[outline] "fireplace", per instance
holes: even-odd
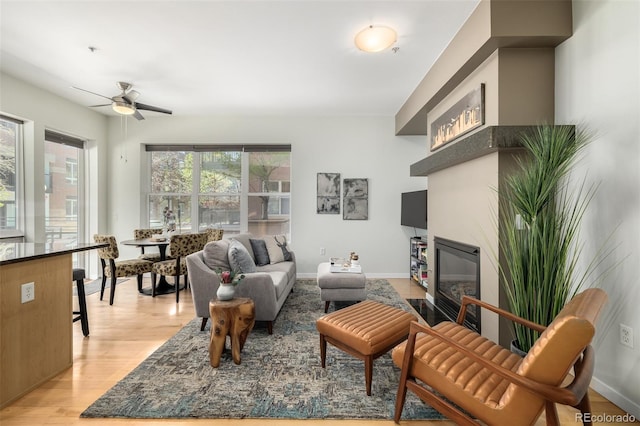
[[[451,320],[455,321],[461,305],[462,296],[467,295],[480,299],[480,249],[460,242],[435,237],[435,308]],[[481,333],[479,309],[476,305],[468,307],[464,325]]]

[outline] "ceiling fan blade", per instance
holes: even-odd
[[[112,105],[110,102],[109,104],[105,104],[91,105],[88,107],[99,107],[110,106]]]
[[[145,119],[140,112],[136,109],[133,115],[137,120],[143,120]]]
[[[136,109],[145,110],[163,113],[166,114],[172,114],[172,111],[167,109],[162,108],[144,104],[138,103],[136,101],[135,105]]]
[[[102,97],[106,99],[112,100],[112,98],[107,96],[96,93],[88,90],[73,86],[71,87],[73,88],[82,91],[98,96]]]

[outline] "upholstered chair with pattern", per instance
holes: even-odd
[[[124,277],[137,276],[138,291],[142,291],[142,285],[143,273],[152,272],[153,262],[145,259],[137,259],[117,260],[119,256],[119,250],[115,236],[111,235],[103,235],[95,234],[93,240],[97,243],[107,243],[110,245],[97,250],[101,263],[102,271],[102,283],[101,287],[100,300],[104,299],[103,298],[107,278],[111,278],[110,301],[111,306],[114,301],[115,290],[117,278]]]
[[[224,233],[224,229],[212,228],[208,228],[203,231],[203,232],[207,234],[207,242],[218,241],[222,239]]]
[[[134,239],[142,239],[151,238],[153,235],[162,234],[163,230],[162,228],[146,228],[144,229],[134,229]],[[145,247],[141,246],[141,255],[138,257],[141,259],[153,261],[160,261],[161,257],[159,252],[155,253],[145,253]]]
[[[201,233],[192,233],[190,234],[178,234],[171,236],[170,243],[170,247],[172,259],[153,263],[152,272],[152,296],[155,296],[155,287],[156,275],[171,276],[175,277],[176,302],[179,303],[180,280],[180,276],[185,276],[185,289],[188,285],[188,280],[186,262],[185,257],[192,253],[202,250],[207,242],[207,234]]]

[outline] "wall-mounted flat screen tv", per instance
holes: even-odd
[[[422,191],[417,191],[402,193],[401,206],[401,225],[422,229],[427,229],[427,190],[420,190]]]

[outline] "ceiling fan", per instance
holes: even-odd
[[[139,95],[138,91],[132,90],[132,84],[125,82],[117,82],[116,85],[122,92],[112,97],[105,96],[88,90],[73,86],[73,88],[105,98],[111,101],[109,104],[93,105],[91,107],[111,106],[114,111],[123,115],[132,115],[138,120],[145,120],[139,110],[144,110],[158,112],[166,114],[172,114],[171,110],[140,103],[135,101]]]

